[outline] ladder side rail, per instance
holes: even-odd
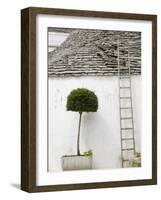
[[[119,49],[119,37],[117,40],[117,57],[118,71],[118,77],[119,91],[119,108],[121,107],[120,96],[120,57],[119,52],[120,54]],[[122,116],[121,109],[119,109],[120,116],[120,136],[121,142],[120,140],[121,144],[121,164],[123,169],[124,165],[123,161],[124,157],[123,159],[123,153],[122,148],[123,150],[122,137],[122,132],[121,125],[122,127],[121,122],[121,118]]]
[[[136,152],[135,149],[135,140],[134,127],[134,120],[133,109],[133,105],[132,98],[131,99],[131,109],[132,107],[131,112],[132,121],[133,133],[133,138],[134,138],[133,142],[134,150],[134,154]],[[130,96],[132,97],[132,90],[130,90]],[[131,82],[131,76],[130,79],[130,87],[132,85]]]
[[[132,91],[131,76],[131,66],[129,52],[129,44],[128,46],[128,65],[129,71],[130,85],[130,92],[131,100],[130,98],[131,104],[131,114],[132,120],[131,118],[132,122],[133,132],[133,139],[134,137],[133,141],[134,153],[135,155],[135,141],[134,126],[134,121],[133,110],[132,95]]]

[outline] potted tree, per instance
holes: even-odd
[[[63,170],[72,170],[91,169],[92,167],[92,151],[90,150],[81,154],[80,149],[80,139],[81,121],[83,112],[96,112],[98,108],[98,101],[97,97],[94,92],[89,90],[85,88],[77,88],[79,89],[75,89],[68,95],[67,100],[67,102],[66,107],[67,111],[71,111],[78,112],[79,114],[78,134],[77,135],[77,153],[76,155],[64,156],[62,158],[62,166]]]

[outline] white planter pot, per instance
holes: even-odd
[[[92,156],[83,156],[85,155],[77,156],[73,155],[71,156],[63,156],[62,159],[62,169],[65,170],[79,170],[92,169]]]

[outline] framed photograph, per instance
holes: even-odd
[[[157,183],[157,16],[141,14],[104,12],[30,7],[21,11],[21,68],[22,72],[21,93],[21,108],[22,112],[21,123],[21,189],[28,192],[39,192],[65,190],[86,189],[144,185],[153,185]]]

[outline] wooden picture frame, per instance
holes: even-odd
[[[28,192],[40,192],[53,191],[66,190],[89,189],[99,188],[120,187],[128,186],[147,185],[153,185],[157,184],[157,16],[155,15],[140,14],[124,13],[104,12],[94,11],[72,10],[57,9],[51,8],[42,8],[30,7],[22,10],[21,13],[21,189]],[[36,19],[37,15],[47,15],[49,16],[54,15],[82,17],[109,19],[109,18],[113,19],[136,20],[148,21],[152,23],[152,178],[148,179],[132,180],[94,182],[86,183],[66,184],[44,185],[38,186],[36,183],[36,176],[37,172],[36,169],[36,139],[37,141],[36,132],[36,64]]]

